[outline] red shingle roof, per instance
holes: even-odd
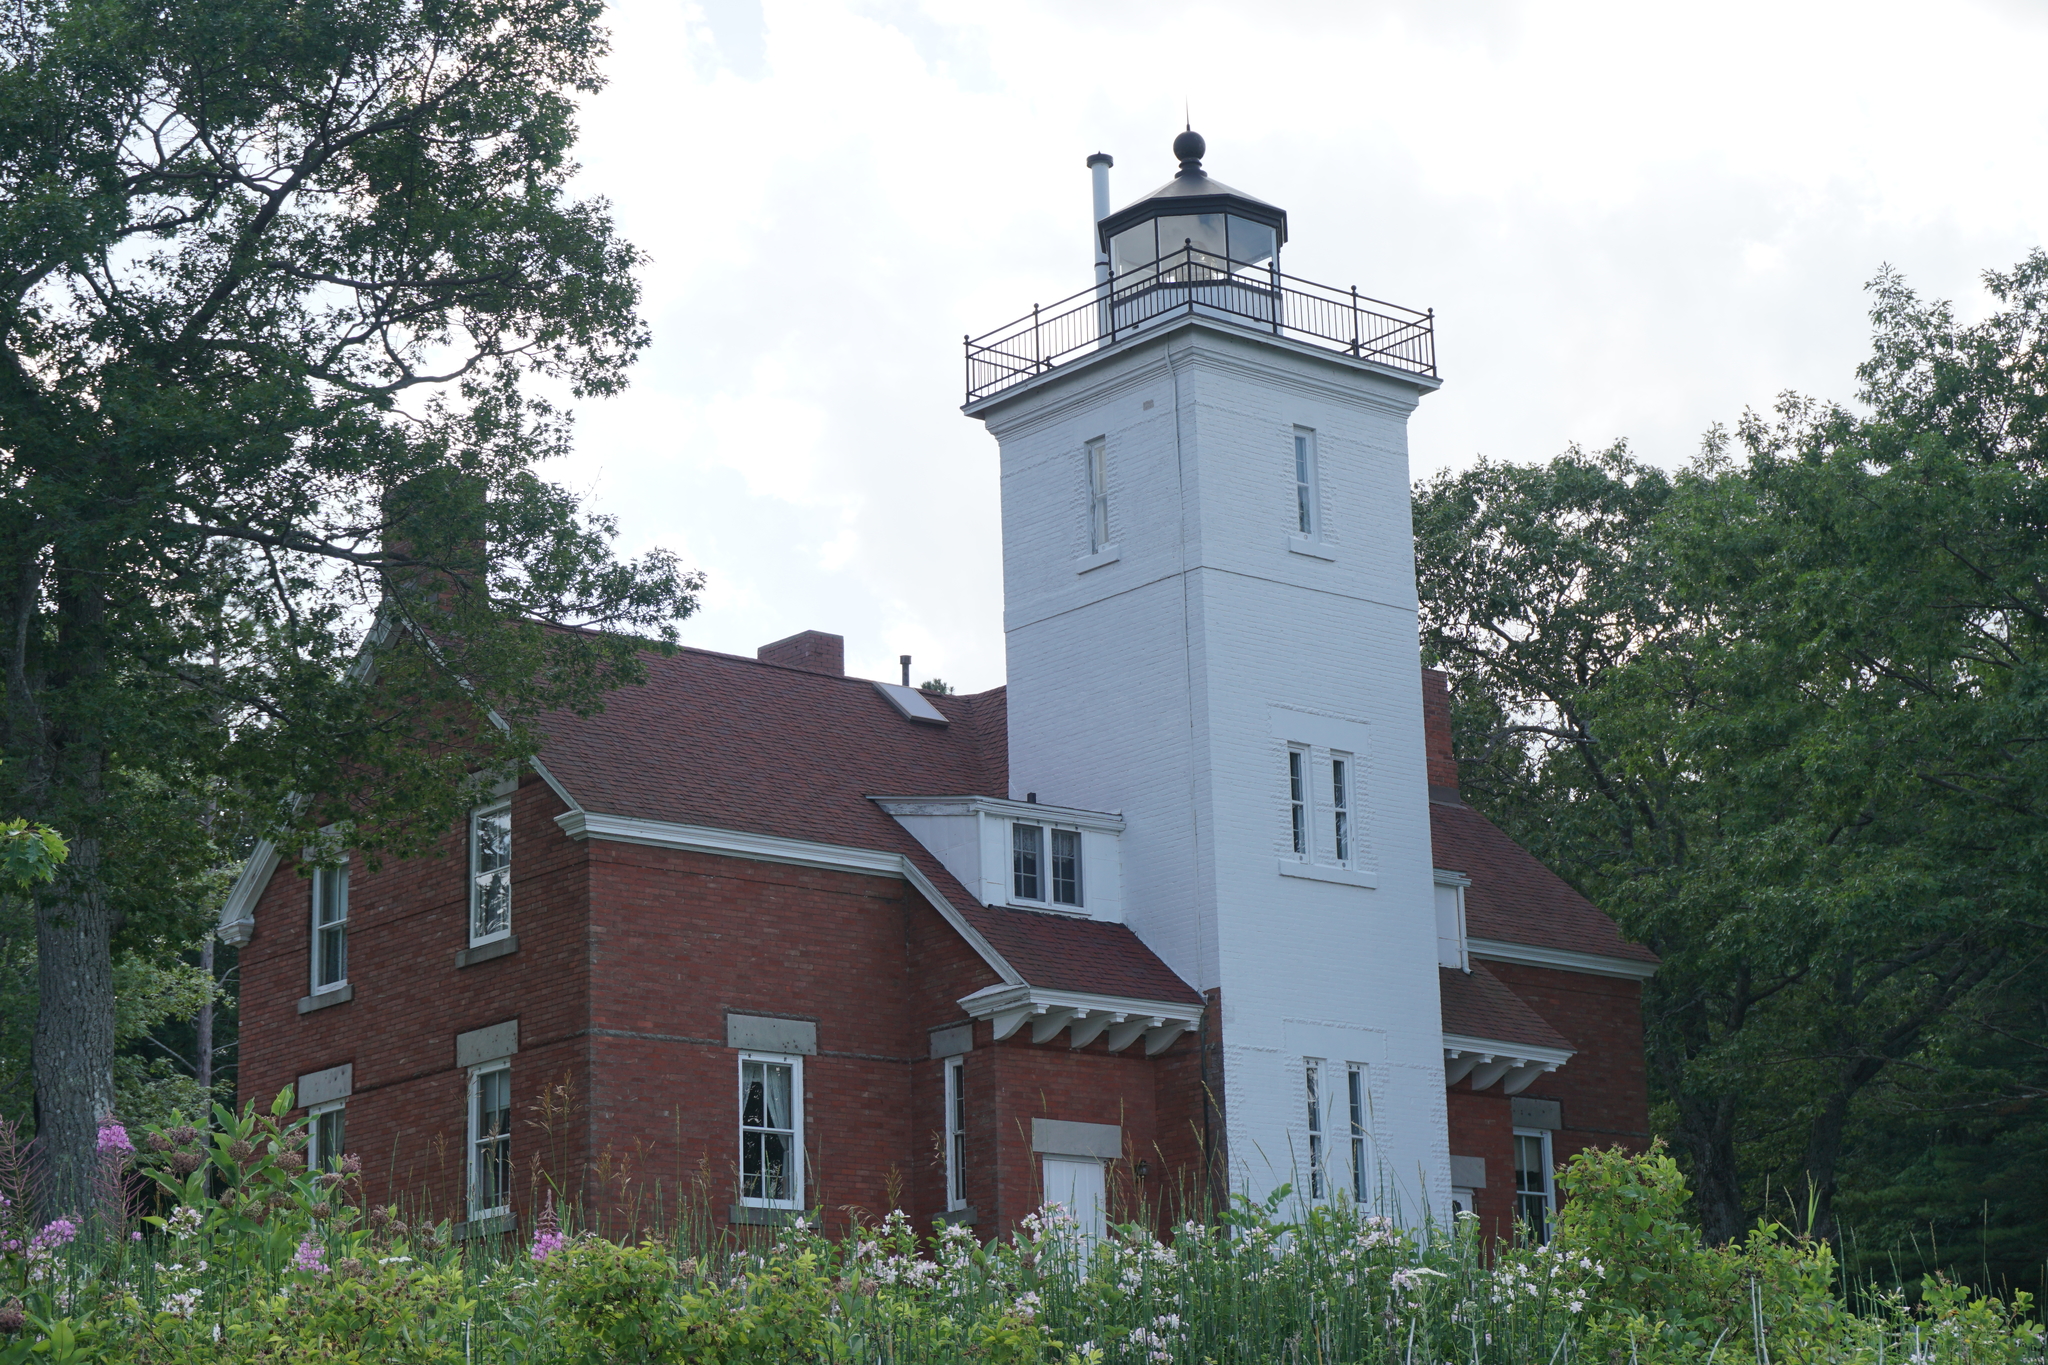
[[[1065,916],[982,906],[901,826],[866,797],[887,791],[1008,797],[1004,689],[963,697],[927,697],[951,722],[945,726],[908,721],[867,681],[700,650],[683,649],[668,657],[650,656],[645,684],[608,693],[603,713],[590,717],[551,715],[541,761],[586,810],[597,813],[730,830],[907,855],[1028,985],[1194,1005],[1202,998],[1125,927]]]
[[[1440,992],[1444,1033],[1479,1039],[1572,1051],[1572,1044],[1481,964],[1474,962],[1469,973],[1440,967]]]
[[[1459,872],[1472,879],[1465,898],[1468,936],[1478,939],[1490,939],[1647,963],[1659,961],[1648,948],[1626,941],[1613,921],[1486,818],[1464,805],[1432,800],[1430,807],[1434,864],[1439,868]]]

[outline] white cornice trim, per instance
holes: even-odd
[[[255,928],[254,905],[268,884],[280,861],[280,854],[271,840],[262,840],[256,845],[233,885],[220,913],[216,933],[223,941],[238,947],[248,944]]]
[[[991,1020],[995,1041],[1006,1040],[1028,1024],[1032,1026],[1031,1042],[1042,1044],[1052,1041],[1062,1031],[1068,1032],[1070,1048],[1083,1048],[1103,1036],[1110,1052],[1119,1052],[1142,1036],[1146,1055],[1157,1055],[1182,1034],[1197,1027],[1205,1007],[1094,993],[1047,990],[1019,984],[986,988],[961,998],[957,1003],[973,1018]]]
[[[902,878],[919,892],[1007,985],[1023,985],[1021,974],[969,923],[916,864],[903,854],[796,840],[762,834],[594,813],[579,807],[556,817],[556,823],[572,838],[631,843],[766,862]]]
[[[1468,945],[1470,955],[1475,958],[1520,965],[1534,966],[1625,979],[1646,980],[1655,975],[1658,964],[1629,959],[1480,938],[1469,938]]]
[[[965,796],[870,796],[870,800],[891,816],[963,816],[984,813],[1010,819],[1069,825],[1119,834],[1127,827],[1122,814],[1061,807],[1048,804],[969,795]]]
[[[1517,1094],[1545,1073],[1557,1071],[1575,1055],[1574,1051],[1445,1033],[1443,1040],[1446,1086],[1451,1086],[1469,1078],[1473,1091],[1484,1090],[1499,1082],[1507,1096]]]
[[[1442,1038],[1446,1054],[1489,1056],[1515,1059],[1517,1063],[1540,1062],[1551,1068],[1561,1067],[1577,1054],[1574,1049],[1563,1049],[1495,1039],[1445,1033]]]

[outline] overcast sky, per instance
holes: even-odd
[[[610,87],[584,109],[581,189],[610,198],[626,234],[649,254],[644,301],[654,340],[627,395],[580,409],[578,453],[559,476],[620,521],[622,550],[668,546],[710,576],[703,612],[683,626],[686,643],[739,653],[807,627],[845,635],[849,673],[894,678],[898,654],[970,691],[1004,680],[995,446],[963,415],[961,340],[1088,285],[1092,265],[1087,153],[1109,151],[1118,207],[1168,180],[1185,100],[1217,178],[1288,210],[1287,272],[1437,312],[1441,388],[1410,423],[1416,476],[1487,457],[1525,461],[1626,437],[1641,457],[1672,466],[1693,456],[1703,430],[1790,389],[1847,400],[1867,339],[1865,282],[1886,262],[1973,317],[1986,307],[1978,276],[2020,259],[2048,230],[2048,3],[1484,4],[1265,3],[1210,6],[1069,0],[699,0],[614,0]]]

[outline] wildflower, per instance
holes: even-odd
[[[550,1256],[565,1247],[567,1240],[559,1230],[559,1219],[551,1196],[538,1219],[530,1251],[531,1259],[537,1263],[544,1263]]]
[[[110,1118],[102,1121],[97,1131],[96,1149],[101,1156],[114,1155],[124,1160],[135,1153],[135,1148],[124,1126],[117,1121]]]
[[[393,1256],[379,1259],[378,1264],[382,1265],[405,1264],[410,1264],[414,1258],[407,1256]]]
[[[310,1238],[300,1243],[292,1264],[294,1269],[307,1272],[325,1274],[328,1269],[324,1260],[324,1249]]]
[[[161,1311],[187,1320],[192,1317],[202,1296],[202,1290],[195,1286],[184,1290],[170,1296],[164,1301]]]
[[[172,1171],[179,1176],[188,1175],[206,1165],[206,1157],[203,1152],[188,1150],[180,1150],[172,1154],[170,1164]]]
[[[1013,1302],[1011,1311],[1017,1317],[1027,1322],[1034,1320],[1040,1304],[1039,1296],[1034,1292],[1026,1291]]]
[[[78,1233],[77,1224],[68,1218],[59,1218],[50,1222],[30,1240],[28,1251],[31,1257],[52,1251],[74,1241]]]
[[[338,1160],[336,1164],[339,1171],[345,1175],[359,1175],[362,1169],[362,1161],[360,1155],[353,1153],[345,1153]]]

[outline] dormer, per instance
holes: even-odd
[[[1121,837],[1125,821],[1117,814],[978,796],[872,797],[985,905],[1025,909],[1121,924],[1123,916]]]

